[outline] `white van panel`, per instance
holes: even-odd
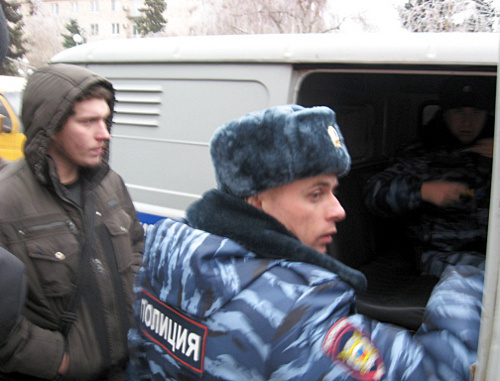
[[[251,111],[289,102],[288,93],[292,72],[292,65],[259,65],[225,64],[221,65],[165,64],[136,65],[132,64],[90,65],[90,69],[109,79],[116,89],[116,103],[112,136],[110,161],[113,168],[122,175],[139,212],[150,214],[152,205],[168,208],[169,215],[181,215],[187,206],[200,197],[202,193],[216,186],[209,151],[209,140],[218,126]]]
[[[53,62],[79,63],[136,62],[199,62],[203,63],[216,62],[275,63],[345,63],[350,65],[362,63],[423,64],[454,64],[458,62],[465,65],[484,64],[497,64],[498,51],[488,48],[498,40],[498,33],[372,33],[350,34],[336,33],[310,34],[237,35],[165,37],[165,38],[128,39],[92,42],[61,52],[52,58]]]

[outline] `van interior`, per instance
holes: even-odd
[[[427,301],[438,278],[421,274],[418,269],[417,250],[404,236],[404,221],[400,218],[383,218],[372,215],[364,206],[363,189],[366,182],[370,177],[387,167],[403,148],[419,140],[419,128],[427,122],[439,108],[438,93],[441,83],[451,75],[478,75],[491,77],[494,82],[496,77],[496,68],[448,68],[439,67],[434,70],[414,68],[403,70],[389,67],[377,68],[360,67],[355,69],[350,66],[348,70],[338,67],[328,67],[307,71],[307,67],[296,69],[306,73],[299,82],[297,103],[305,106],[324,105],[331,107],[337,113],[337,119],[352,158],[352,170],[346,177],[340,179],[338,197],[346,212],[346,219],[338,224],[338,233],[329,249],[329,254],[365,274],[368,281],[368,289],[358,294],[357,307],[359,312],[381,321],[392,323],[414,330],[420,326]]]

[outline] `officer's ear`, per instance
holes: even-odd
[[[261,210],[262,210],[262,202],[259,194],[251,196],[250,196],[245,199],[246,202],[255,207]]]

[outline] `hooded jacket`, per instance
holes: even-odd
[[[107,149],[100,165],[94,168],[81,168],[79,178],[82,185],[82,203],[76,202],[69,191],[60,183],[54,162],[46,153],[52,136],[72,112],[74,101],[86,88],[98,83],[114,92],[111,83],[84,68],[71,65],[53,65],[41,69],[32,75],[24,94],[22,118],[26,133],[25,158],[6,167],[0,173],[0,245],[15,255],[25,264],[28,283],[28,294],[22,318],[7,342],[0,350],[0,371],[21,373],[24,380],[28,375],[49,379],[55,378],[65,351],[69,356],[69,368],[65,378],[84,380],[110,378],[121,373],[128,359],[126,335],[131,323],[132,285],[135,272],[142,259],[144,233],[127,190],[120,176],[109,168]],[[61,332],[66,311],[78,283],[82,291],[72,325],[66,338]],[[90,242],[90,259],[84,263],[82,255],[86,242]],[[86,265],[87,275],[78,280]]]
[[[443,276],[429,302],[424,324],[416,334],[394,326],[377,322],[356,313],[354,288],[364,287],[364,279],[359,273],[304,245],[278,221],[239,198],[213,189],[187,211],[187,221],[163,220],[148,233],[143,264],[136,279],[134,312],[138,327],[131,330],[129,337],[135,379],[154,380],[375,380],[469,380],[469,366],[475,362],[480,319],[483,276],[481,271],[467,267],[451,270]]]

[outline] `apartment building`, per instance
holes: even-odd
[[[144,7],[143,0],[21,0],[21,10],[23,17],[25,35],[28,41],[27,45],[29,51],[26,58],[32,68],[41,66],[45,63],[54,55],[64,49],[62,34],[69,34],[66,26],[72,19],[76,20],[82,32],[82,36],[73,36],[80,43],[80,37],[87,42],[102,40],[131,38],[139,36],[135,27],[134,18],[141,15],[139,9]],[[167,9],[163,15],[168,22],[164,32],[157,35],[182,35],[189,34],[190,15],[199,5],[197,0],[167,0]]]
[[[64,26],[72,19],[75,19],[82,30],[83,37],[89,42],[97,40],[119,38],[129,38],[138,34],[134,27],[134,22],[133,18],[140,15],[139,9],[144,5],[142,0],[41,0],[35,1],[24,2],[21,7],[25,24],[28,24],[41,16],[46,20],[50,20],[51,25],[63,33],[68,33]],[[79,37],[75,36],[78,43]]]

